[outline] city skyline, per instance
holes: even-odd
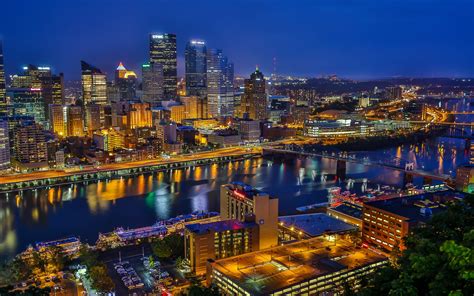
[[[106,1],[96,4],[89,1],[78,1],[65,4],[53,1],[45,4],[30,3],[31,9],[19,10],[16,3],[5,3],[6,11],[21,11],[16,14],[8,14],[0,22],[2,29],[0,37],[4,42],[6,73],[17,73],[22,66],[29,64],[49,65],[57,72],[64,72],[66,80],[77,80],[80,76],[79,60],[86,60],[104,70],[110,77],[119,61],[125,62],[134,71],[139,72],[140,66],[148,60],[148,33],[175,33],[177,37],[179,77],[184,75],[184,50],[187,42],[192,39],[203,39],[209,47],[222,49],[235,64],[237,74],[244,75],[251,73],[257,63],[265,74],[273,73],[273,58],[276,58],[276,72],[282,74],[313,76],[334,74],[344,77],[360,79],[400,76],[429,77],[472,76],[474,67],[474,42],[468,38],[470,29],[474,26],[473,21],[469,16],[474,10],[474,4],[460,0],[450,3],[436,1],[428,6],[425,0],[394,2],[389,1],[349,3],[320,1],[313,2],[303,1],[297,6],[285,1],[278,1],[271,4],[267,1],[243,2],[238,6],[214,7],[210,1],[198,7],[192,2],[173,3],[169,2],[144,2],[132,7],[123,1],[114,2],[114,6],[108,6]],[[91,8],[101,12],[102,17],[98,19],[87,15]],[[162,9],[167,13],[157,16],[153,7]],[[227,14],[221,15],[216,12],[224,8]],[[32,32],[26,21],[36,27]],[[129,20],[126,15],[140,16]],[[248,13],[244,8],[250,5],[252,9]],[[437,18],[440,13],[446,17]],[[214,22],[224,25],[214,26]]]

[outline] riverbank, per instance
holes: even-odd
[[[417,144],[428,139],[438,137],[443,135],[445,131],[445,128],[441,128],[428,132],[428,133],[420,131],[405,135],[376,136],[365,138],[353,138],[341,143],[327,145],[321,144],[307,144],[303,145],[305,149],[309,149],[320,148],[324,150],[331,150],[348,152],[359,151],[371,151],[379,149],[383,149],[408,144]]]

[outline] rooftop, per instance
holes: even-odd
[[[424,222],[430,219],[432,215],[439,213],[445,210],[448,202],[460,198],[450,191],[445,192],[427,193],[417,195],[370,202],[365,204],[408,219],[414,222]],[[428,212],[421,213],[426,210]]]
[[[362,207],[354,204],[344,202],[344,203],[341,204],[333,208],[331,208],[331,210],[336,211],[349,216],[359,219],[361,219],[362,215]]]
[[[279,222],[288,227],[294,227],[300,230],[313,237],[321,235],[325,233],[331,233],[344,232],[349,230],[356,229],[356,227],[323,213],[315,213],[311,214],[307,214],[287,216],[283,216],[278,218]]]
[[[213,263],[213,268],[220,272],[243,288],[252,295],[266,295],[292,285],[346,268],[350,270],[374,263],[387,260],[387,258],[370,250],[361,248],[357,249],[348,239],[338,239],[336,244],[322,238],[318,237],[260,251],[220,260]]]
[[[268,193],[264,192],[252,187],[251,185],[246,184],[242,182],[235,181],[226,185],[229,189],[233,190],[235,194],[242,194],[246,197],[252,200],[253,196],[265,196],[269,195]],[[277,197],[271,196],[269,197],[271,198],[275,198]]]
[[[189,224],[185,226],[188,231],[198,234],[204,234],[212,231],[217,232],[221,232],[229,230],[236,230],[248,228],[256,226],[257,224],[253,222],[243,222],[236,220],[227,220],[223,221],[220,221],[202,224],[200,223]]]

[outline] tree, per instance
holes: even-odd
[[[113,282],[109,275],[108,275],[106,266],[103,264],[99,264],[101,265],[93,266],[91,267],[88,272],[89,277],[92,283],[92,288],[99,292],[103,292],[104,293],[113,291],[115,287]]]
[[[219,290],[216,286],[206,287],[203,286],[199,283],[193,283],[189,289],[188,294],[188,296],[220,296]]]
[[[380,270],[358,294],[363,295],[449,295],[474,295],[474,196],[466,196],[464,201],[450,205],[447,210],[434,216],[422,227],[415,228],[412,234],[407,236],[404,244],[406,248],[396,262]]]
[[[156,240],[151,244],[152,248],[153,254],[159,258],[164,259],[170,258],[173,252],[171,248],[168,244],[164,239],[159,239],[161,240]]]
[[[152,242],[151,245],[153,252],[158,258],[165,259],[181,257],[184,257],[184,237],[179,234],[172,234],[167,236],[162,239],[157,239]]]

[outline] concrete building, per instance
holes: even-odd
[[[49,112],[50,130],[60,137],[67,137],[67,107],[66,107],[62,105],[51,104],[50,106],[49,104]]]
[[[455,181],[456,189],[457,190],[468,193],[474,193],[474,165],[470,163],[470,165],[459,166],[456,171],[456,177]]]
[[[7,120],[1,119],[0,122],[0,172],[3,172],[10,169],[10,150],[9,129],[9,125]]]
[[[214,260],[230,257],[258,250],[258,225],[254,222],[241,222],[237,220],[228,220],[203,224],[199,223],[186,225],[185,230],[185,257],[188,261],[191,267],[192,272],[199,274],[203,274],[206,269],[206,264],[209,259]]]
[[[422,225],[431,219],[434,214],[444,211],[446,207],[446,202],[454,200],[456,196],[451,192],[444,192],[442,193],[416,195],[364,203],[363,207],[362,228],[363,240],[368,243],[385,249],[391,251],[396,245],[400,250],[404,250],[403,239],[415,226]]]
[[[344,284],[347,283],[356,290],[360,287],[359,280],[370,276],[379,268],[388,263],[387,258],[371,250],[358,248],[347,238],[339,238],[335,240],[318,237],[238,256],[219,260],[209,260],[206,275],[208,285],[215,284],[222,294],[243,296],[256,295],[342,295],[344,288]]]
[[[267,105],[266,84],[265,79],[262,72],[257,69],[251,74],[250,78],[245,80],[245,87],[244,94],[241,101],[241,113],[244,118],[255,120],[265,120],[268,118],[267,109]]]
[[[259,250],[278,245],[278,198],[261,191],[255,189],[248,185],[238,182],[222,185],[220,192],[220,209],[221,219],[236,219],[240,221],[246,221],[246,217],[250,215],[254,217],[255,221],[259,226]]]
[[[260,140],[261,132],[260,125],[260,121],[256,120],[244,120],[240,121],[240,132],[242,141],[254,142]]]
[[[67,109],[67,135],[70,136],[76,137],[80,137],[84,136],[84,122],[83,118],[84,118],[82,110],[82,106],[68,106]]]
[[[24,122],[20,125],[16,126],[14,132],[14,156],[16,161],[15,164],[17,169],[24,171],[39,169],[48,167],[47,149],[44,131],[43,127],[39,124],[32,121],[28,122]]]

